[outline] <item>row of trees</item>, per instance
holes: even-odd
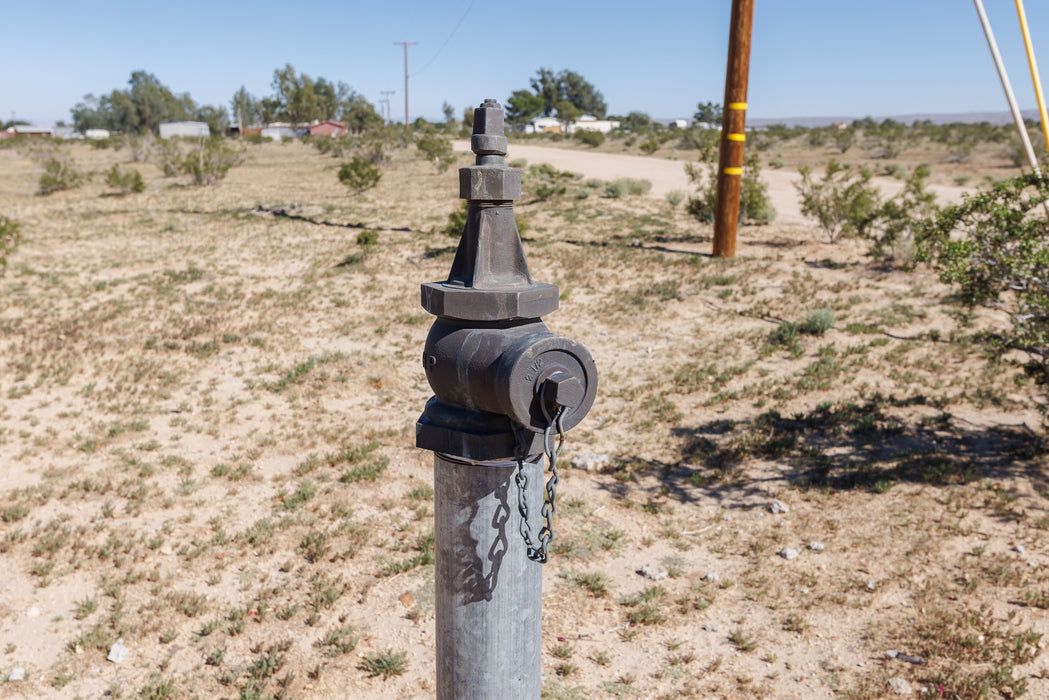
[[[520,124],[540,116],[555,116],[563,121],[573,121],[583,114],[590,114],[602,120],[607,114],[607,106],[601,92],[581,75],[567,69],[555,74],[551,69],[540,68],[535,77],[530,79],[531,90],[521,89],[514,91],[506,103],[506,119],[513,124]]]
[[[203,121],[216,133],[222,133],[228,120],[225,108],[208,105],[197,105],[188,93],[175,94],[152,74],[145,71],[135,71],[131,75],[125,90],[114,89],[110,94],[99,97],[89,94],[71,109],[71,113],[74,127],[82,131],[89,129],[106,129],[117,132],[131,133],[156,132],[160,123],[171,121],[192,120]]]
[[[232,98],[231,105],[234,120],[242,130],[247,126],[260,123],[285,122],[298,125],[305,124],[318,120],[330,119],[347,123],[349,129],[359,132],[382,125],[384,121],[370,102],[342,81],[332,82],[322,77],[314,79],[304,73],[298,74],[290,63],[276,70],[271,83],[272,95],[256,99],[243,85]]]
[[[286,122],[297,125],[308,124],[316,120],[331,119],[346,122],[351,130],[360,132],[383,124],[383,120],[372,104],[346,84],[297,73],[290,63],[276,70],[271,85],[274,94],[260,98],[255,97],[242,86],[234,95],[230,104],[233,121],[242,131],[248,126],[276,122]],[[124,133],[155,133],[162,122],[192,120],[206,122],[214,135],[223,133],[230,122],[230,113],[224,106],[198,105],[188,93],[175,93],[150,72],[136,71],[131,74],[127,89],[114,89],[111,93],[98,97],[90,93],[71,109],[73,126],[81,131],[97,128]]]

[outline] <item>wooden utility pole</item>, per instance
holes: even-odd
[[[730,24],[730,32],[719,157],[717,189],[715,207],[715,226],[713,246],[713,255],[717,257],[734,257],[738,221],[745,136],[745,124],[747,92],[754,0],[733,0]]]
[[[404,48],[404,71],[405,93],[405,130],[409,131],[409,112],[408,89],[408,82],[409,78],[408,69],[408,46],[417,44],[417,42],[394,42],[394,45],[402,45]]]

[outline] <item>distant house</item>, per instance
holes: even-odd
[[[687,120],[683,119],[673,119],[668,124],[669,129],[687,129],[688,125]]]
[[[103,140],[108,139],[111,135],[110,131],[106,129],[86,129],[84,133],[85,138],[92,140]]]
[[[620,122],[610,120],[598,119],[591,115],[584,115],[568,127],[568,133],[575,133],[579,131],[596,131],[607,134],[620,126]]]
[[[292,139],[296,137],[296,130],[290,126],[284,125],[271,125],[264,128],[260,131],[260,135],[264,138],[268,138],[273,140]]]
[[[560,133],[564,130],[562,122],[552,117],[539,117],[526,124],[524,129],[525,133]]]
[[[76,140],[83,139],[84,135],[77,131],[76,131],[74,127],[54,127],[52,134],[54,138],[66,140]]]
[[[34,137],[52,137],[54,132],[53,128],[49,127],[44,127],[25,125],[15,125],[12,127],[14,135],[20,135]]]
[[[348,131],[346,124],[330,120],[324,120],[314,125],[310,126],[308,132],[311,137],[323,136],[336,137],[345,135]]]
[[[166,139],[174,137],[206,137],[210,136],[210,129],[206,123],[194,121],[165,122],[159,125],[159,135],[161,139]]]

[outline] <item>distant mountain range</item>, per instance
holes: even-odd
[[[934,113],[879,116],[870,116],[877,121],[889,119],[909,125],[917,121],[929,121],[935,124],[988,122],[994,124],[1012,124],[1011,112],[1006,111],[994,112]],[[838,122],[849,124],[858,119],[863,119],[866,116],[853,116],[790,117],[778,118],[747,118],[747,127],[758,127],[781,124],[791,127],[798,126],[810,128],[828,126]],[[1038,121],[1039,115],[1036,109],[1021,110],[1021,114],[1027,119]],[[667,125],[674,123],[675,119],[660,118],[652,120]],[[687,119],[690,125],[693,119]]]

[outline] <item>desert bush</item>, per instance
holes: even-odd
[[[22,238],[20,222],[11,219],[0,214],[0,271],[4,270],[8,265],[7,256],[13,253],[20,243]]]
[[[357,245],[369,250],[378,244],[379,235],[377,231],[373,230],[363,230],[358,235],[356,239]]]
[[[677,208],[684,200],[686,196],[685,192],[681,190],[673,190],[666,193],[665,198],[672,208]]]
[[[651,182],[644,179],[620,178],[610,182],[605,185],[605,195],[610,198],[618,198],[629,195],[642,195],[648,193],[651,188]]]
[[[640,150],[645,154],[650,155],[658,151],[662,144],[657,138],[651,137],[642,142],[639,146]]]
[[[170,177],[178,175],[181,169],[181,165],[182,153],[178,139],[167,139],[165,140],[156,140],[151,143],[153,149],[156,162],[165,176]]]
[[[356,193],[362,192],[376,186],[380,180],[382,174],[378,167],[361,157],[355,156],[351,161],[342,165],[339,170],[337,176],[341,182]]]
[[[79,187],[83,178],[82,174],[77,171],[67,158],[52,155],[44,164],[44,172],[39,179],[39,194],[46,195],[60,191],[72,189]]]
[[[106,183],[112,188],[118,190],[121,194],[140,193],[145,189],[145,184],[140,172],[133,168],[123,169],[115,163],[106,176]]]
[[[576,174],[566,171],[560,171],[548,164],[543,163],[529,167],[527,184],[534,189],[534,194],[538,200],[544,201],[552,197],[564,195],[567,191],[566,183],[579,178]]]
[[[855,137],[856,131],[854,127],[850,126],[843,129],[836,129],[833,134],[833,138],[835,145],[839,152],[843,154],[847,152],[855,142]]]
[[[1043,386],[1049,385],[1049,229],[1042,208],[1049,197],[1049,180],[1028,174],[1003,181],[990,190],[964,199],[963,203],[947,206],[918,225],[915,237],[918,259],[929,263],[937,270],[942,281],[958,285],[964,302],[971,306],[984,305],[1006,312],[1011,324],[1002,337],[1003,347],[1020,349],[1033,358],[1027,368]]]
[[[605,135],[599,131],[589,130],[579,130],[574,133],[574,138],[584,144],[593,147],[597,147],[604,143],[605,139]]]
[[[441,230],[443,234],[456,238],[460,237],[465,228],[468,216],[468,201],[462,200],[460,206],[456,208],[449,214],[447,222]]]
[[[181,172],[191,176],[195,184],[202,185],[212,185],[223,179],[232,167],[242,162],[243,156],[242,151],[234,148],[222,139],[201,139],[181,157]]]
[[[704,163],[716,160],[720,139],[720,130],[695,126],[691,129],[680,131],[679,148],[694,149],[699,150],[699,160]]]
[[[881,202],[878,190],[871,182],[874,173],[866,169],[854,170],[843,166],[833,159],[828,165],[824,174],[818,181],[814,179],[810,168],[803,166],[798,169],[802,181],[794,185],[800,194],[803,215],[815,218],[827,236],[829,242],[834,243],[842,237],[861,235],[872,225]]]
[[[565,184],[542,182],[536,188],[535,193],[537,200],[545,201],[554,196],[564,195],[567,190]]]
[[[451,143],[449,139],[435,133],[424,133],[416,138],[415,145],[437,168],[438,172],[444,172],[456,161],[452,152]]]
[[[870,245],[868,254],[876,258],[889,258],[906,253],[913,240],[914,228],[919,220],[935,213],[934,195],[926,189],[926,182],[932,168],[924,164],[915,168],[907,179],[904,189],[889,200],[883,201],[877,188],[871,183],[872,173],[866,169],[855,171],[844,167],[832,160],[819,181],[813,179],[810,168],[798,168],[803,180],[795,186],[801,196],[802,214],[816,219],[832,244],[842,237],[854,236],[867,240]]]
[[[768,196],[767,185],[760,179],[760,168],[757,155],[753,154],[745,160],[741,184],[739,221],[744,224],[762,224],[771,222],[776,217],[776,212]],[[710,164],[705,178],[696,164],[689,163],[684,167],[691,183],[698,185],[696,195],[689,198],[686,207],[687,212],[702,223],[713,223],[715,216],[717,185],[716,165]]]
[[[835,318],[833,313],[829,307],[824,307],[816,311],[809,312],[804,321],[798,325],[798,330],[802,333],[812,335],[821,336],[833,327]]]

